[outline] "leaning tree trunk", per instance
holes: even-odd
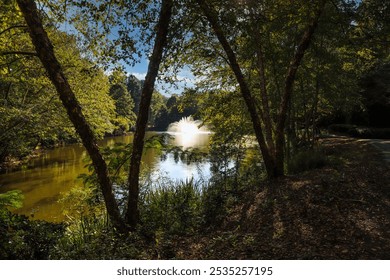
[[[218,39],[226,54],[231,68],[235,76],[240,88],[241,94],[245,102],[250,115],[253,127],[262,155],[266,169],[268,178],[274,178],[276,169],[275,161],[270,152],[270,150],[266,143],[263,132],[260,118],[255,105],[256,103],[253,97],[239,65],[235,53],[227,40],[222,28],[218,22],[218,18],[217,14],[213,8],[209,6],[205,0],[196,0],[205,15]]]
[[[142,90],[138,116],[137,117],[136,126],[133,143],[133,148],[128,179],[129,188],[128,201],[126,215],[126,221],[132,230],[134,230],[139,220],[138,202],[139,194],[139,182],[140,166],[144,143],[145,132],[148,120],[148,115],[155,83],[161,61],[164,48],[167,43],[167,39],[172,12],[173,0],[163,0],[161,6],[159,21],[157,25],[157,31],[153,51],[148,68],[148,70]]]
[[[122,232],[126,231],[125,225],[120,213],[112,188],[112,184],[108,174],[107,166],[100,152],[93,132],[87,122],[83,114],[80,106],[62,70],[61,66],[54,53],[53,46],[43,26],[36,6],[33,0],[16,0],[29,28],[30,36],[39,58],[47,72],[50,79],[56,88],[63,105],[66,109],[69,118],[73,124],[87,151],[92,160],[93,164],[101,189],[108,214],[115,228]]]
[[[296,76],[297,71],[301,63],[305,53],[308,48],[313,37],[315,31],[318,25],[319,19],[324,9],[327,0],[322,0],[316,13],[312,21],[303,35],[288,69],[287,75],[285,81],[284,93],[282,98],[281,107],[280,105],[279,115],[276,127],[276,150],[275,154],[276,160],[276,172],[278,176],[284,174],[284,150],[285,134],[284,132],[288,109],[291,99],[293,92],[293,88]]]
[[[235,75],[237,81],[239,85],[242,96],[245,102],[251,118],[254,130],[263,158],[267,173],[268,178],[274,178],[284,175],[284,131],[288,106],[290,102],[297,70],[308,47],[318,24],[318,21],[327,0],[322,0],[318,9],[315,17],[304,34],[290,65],[285,81],[284,93],[282,98],[279,116],[277,121],[275,133],[275,153],[272,152],[272,146],[266,144],[260,118],[255,106],[255,101],[253,97],[239,65],[236,56],[225,35],[219,22],[218,16],[215,10],[204,0],[196,0],[205,15],[218,39],[226,54],[231,68]],[[263,66],[262,53],[258,52],[259,60],[260,82],[264,83],[263,76]],[[270,128],[266,127],[268,134],[267,140],[272,142]],[[264,94],[262,102],[266,110],[268,105]],[[262,92],[266,93],[263,87]],[[266,124],[269,126],[269,119]],[[263,112],[265,115],[267,112]]]

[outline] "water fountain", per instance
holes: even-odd
[[[168,133],[173,134],[210,134],[210,132],[207,128],[206,126],[201,126],[201,121],[192,119],[192,115],[188,117],[184,117],[180,120],[169,125],[168,129]]]
[[[207,135],[211,133],[206,126],[201,126],[201,121],[195,120],[190,116],[188,117],[184,117],[180,120],[169,125],[167,132],[175,137],[175,144],[184,148],[195,147],[204,145],[208,141],[208,137]]]

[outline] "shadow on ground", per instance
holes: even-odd
[[[272,183],[265,183],[260,190],[245,193],[240,199],[246,203],[236,205],[230,212],[223,225],[218,231],[210,231],[210,233],[178,239],[177,244],[178,249],[175,253],[175,258],[194,259],[390,259],[390,177],[389,166],[382,161],[380,153],[368,143],[348,138],[329,138],[321,141],[330,163],[324,168],[313,170],[293,176],[288,176]]]

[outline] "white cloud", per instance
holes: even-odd
[[[145,80],[146,74],[146,73],[133,72],[129,72],[128,75],[132,75],[136,77],[137,79],[141,80]]]

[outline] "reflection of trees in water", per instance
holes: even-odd
[[[34,212],[34,218],[50,221],[60,221],[61,219],[64,206],[56,202],[60,194],[67,192],[77,184],[82,185],[81,179],[77,179],[81,173],[89,173],[85,167],[88,162],[87,154],[84,148],[79,144],[75,144],[46,151],[42,156],[31,161],[26,168],[19,170],[15,170],[5,174],[0,175],[0,181],[2,186],[2,190],[6,191],[14,189],[20,189],[25,195],[24,206],[17,212],[28,215]],[[177,156],[175,161],[173,153],[163,153],[157,149],[152,148],[146,149],[142,159],[144,172],[150,174],[155,181],[156,175],[160,173],[174,180],[186,180],[193,176],[197,179],[201,177],[200,173],[204,174],[208,177],[210,165],[204,161],[195,163],[194,156]],[[112,137],[104,139],[99,142],[99,147],[114,147],[116,143],[124,143],[124,145],[132,143],[133,135]],[[202,150],[207,150],[209,135],[205,134],[201,134],[192,139],[193,145]],[[166,141],[171,145],[180,145],[180,140],[174,134]],[[159,134],[154,132],[148,132],[147,137]]]

